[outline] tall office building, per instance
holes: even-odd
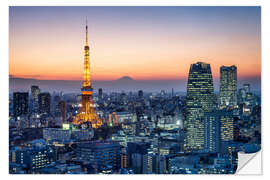
[[[16,118],[22,115],[27,115],[29,110],[28,103],[29,105],[28,99],[29,101],[28,97],[29,98],[28,92],[14,92],[13,95],[13,113],[15,118]]]
[[[219,106],[221,109],[226,108],[232,108],[237,105],[237,70],[236,66],[221,66],[220,69],[220,99]]]
[[[40,90],[38,86],[33,85],[32,87],[31,85],[31,92],[32,100],[31,98],[32,103],[32,107],[34,112],[38,112],[38,97],[40,93]]]
[[[61,113],[62,123],[66,123],[67,119],[66,115],[67,117],[67,105],[65,101],[60,101],[59,104]]]
[[[38,101],[38,96],[40,93],[40,91],[39,86],[34,85],[32,86],[31,87],[31,94],[33,99],[37,101]]]
[[[210,112],[214,110],[214,94],[213,81],[212,77],[210,64],[205,63],[201,62],[197,62],[196,64],[191,64],[189,74],[187,86],[186,115],[185,127],[187,128],[187,132],[185,150],[188,151],[193,151],[202,150],[204,147],[204,123],[203,116],[205,112]]]
[[[141,90],[138,91],[138,96],[139,98],[143,98],[143,91]]]
[[[192,64],[190,67],[189,75],[188,79],[187,88],[187,106],[192,107],[196,106],[200,106],[205,112],[211,112],[214,108],[214,92],[213,81],[210,64],[205,63],[201,62],[197,62],[196,64]]]
[[[102,88],[99,88],[98,91],[98,96],[101,100],[103,97],[103,92]]]
[[[40,93],[38,97],[38,106],[39,112],[40,114],[45,113],[50,114],[51,110],[50,106],[51,104],[51,97],[50,93]]]
[[[60,117],[61,115],[61,106],[60,102],[61,100],[60,96],[57,95],[52,98],[53,100],[52,101],[52,105],[51,103],[52,107],[52,115],[53,113],[56,117]]]

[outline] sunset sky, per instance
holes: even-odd
[[[236,65],[238,69],[238,78],[261,77],[261,36],[260,7],[254,7],[10,7],[10,61],[9,74],[18,77],[54,80],[81,80],[83,73],[83,49],[85,38],[85,20],[87,15],[88,20],[90,51],[91,71],[93,80],[114,80],[126,75],[138,80],[153,80],[182,79],[188,76],[190,64],[202,61],[211,64],[212,72],[215,78],[219,78],[219,66],[224,65]]]

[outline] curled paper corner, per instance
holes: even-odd
[[[238,167],[236,173],[238,175],[262,175],[262,161],[261,150],[258,152],[254,153],[250,153],[238,152]]]

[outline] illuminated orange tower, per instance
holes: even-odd
[[[84,56],[84,72],[83,85],[81,89],[82,95],[82,100],[79,112],[75,117],[74,121],[73,119],[73,124],[77,125],[81,125],[87,123],[91,123],[91,124],[93,128],[97,128],[101,126],[103,124],[101,119],[97,114],[94,107],[94,103],[92,95],[93,93],[93,89],[91,83],[90,67],[89,56],[88,36],[88,27],[86,22],[86,40],[84,48],[85,55]]]

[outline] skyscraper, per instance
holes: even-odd
[[[38,97],[40,93],[40,90],[38,86],[33,85],[32,87],[31,85],[31,92],[32,100],[31,98],[32,102],[32,107],[34,112],[38,112]]]
[[[103,92],[102,88],[99,88],[98,91],[98,96],[101,100],[103,97]]]
[[[66,119],[67,113],[67,105],[65,101],[60,101],[59,104],[61,113],[62,123],[66,123],[67,117]]]
[[[202,150],[204,147],[204,123],[203,116],[205,112],[210,112],[214,110],[214,94],[213,81],[212,77],[210,64],[205,63],[201,62],[194,63],[196,64],[191,64],[189,74],[187,86],[187,97],[186,104],[187,102],[186,113],[186,117],[185,126],[187,129],[186,145],[185,147],[186,151],[191,151]]]
[[[82,95],[82,99],[81,106],[78,113],[73,121],[74,125],[85,125],[89,122],[93,128],[97,128],[101,126],[103,123],[102,121],[96,112],[94,107],[94,103],[92,95],[93,93],[93,89],[91,83],[90,66],[89,61],[90,63],[89,56],[88,36],[88,27],[86,24],[86,40],[84,48],[85,53],[84,58],[84,70],[83,85],[81,89]]]
[[[13,95],[13,113],[15,118],[17,118],[19,116],[23,115],[27,115],[29,110],[28,107],[28,105],[29,101],[28,103],[29,97],[28,92],[14,92]]]
[[[138,91],[138,96],[139,98],[143,98],[143,91],[141,90]]]
[[[45,113],[50,114],[51,110],[50,106],[51,104],[51,97],[50,93],[40,93],[38,97],[38,105],[39,113],[41,114]]]
[[[196,64],[192,64],[190,68],[187,87],[187,106],[192,106],[190,107],[199,106],[206,112],[211,112],[214,108],[214,92],[213,81],[210,64],[205,63],[201,62],[197,62]]]
[[[220,99],[219,106],[221,109],[226,108],[232,108],[237,105],[237,70],[236,66],[221,66],[220,69]]]
[[[32,86],[31,87],[31,91],[32,97],[34,100],[38,100],[38,96],[40,92],[39,86],[34,85]]]

